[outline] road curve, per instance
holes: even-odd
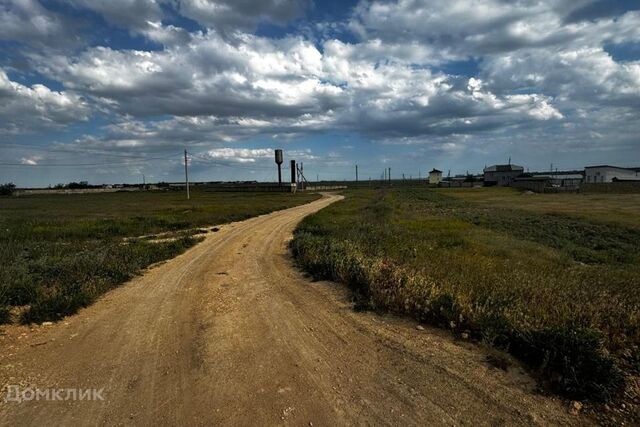
[[[345,287],[328,282],[312,282],[295,269],[285,247],[297,222],[341,197],[327,194],[316,202],[227,225],[182,255],[149,269],[145,274],[112,291],[90,307],[51,326],[8,326],[0,339],[0,383],[45,389],[103,389],[103,400],[36,400],[17,402],[0,400],[0,425],[387,425],[536,425],[576,423],[559,401],[535,394],[533,381],[516,368],[507,373],[490,367],[478,346],[454,340],[445,332],[429,328],[420,331],[410,320],[353,311]]]

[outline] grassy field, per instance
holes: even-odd
[[[529,365],[550,388],[573,397],[605,400],[622,391],[626,374],[637,373],[640,366],[640,220],[631,211],[639,212],[640,202],[612,195],[598,195],[594,198],[577,195],[527,195],[504,189],[434,190],[420,188],[352,190],[344,200],[305,219],[296,232],[291,248],[298,262],[315,276],[348,283],[354,290],[357,306],[408,314],[420,320],[448,328],[461,336],[473,338],[508,351]]]
[[[235,221],[308,202],[320,196],[314,194],[240,193],[217,193],[195,188],[188,202],[182,192],[130,192],[66,195],[46,195],[0,198],[0,323],[10,321],[10,307],[20,307],[20,321],[27,322],[57,319],[89,304],[105,291],[126,281],[151,264],[177,255],[198,241],[199,227]],[[156,240],[142,236],[170,232],[168,240]]]
[[[598,222],[609,222],[621,224],[631,227],[640,228],[640,194],[635,193],[627,194],[590,194],[578,193],[556,194],[526,194],[511,188],[503,187],[491,187],[478,189],[437,189],[445,194],[486,207],[515,208],[540,213],[558,213]]]

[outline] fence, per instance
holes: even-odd
[[[580,191],[586,193],[640,193],[640,181],[629,181],[631,182],[617,181],[619,182],[603,183],[582,183]]]

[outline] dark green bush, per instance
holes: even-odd
[[[16,188],[15,184],[11,183],[0,184],[0,196],[10,196],[14,194]]]
[[[514,331],[509,348],[512,353],[538,371],[553,390],[571,397],[580,399],[587,397],[595,400],[606,401],[622,391],[624,386],[624,378],[614,359],[606,353],[603,347],[601,335],[597,331],[575,325],[562,326],[529,331]]]

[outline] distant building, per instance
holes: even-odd
[[[442,171],[438,170],[434,168],[434,169],[429,172],[429,184],[435,184],[435,185],[439,184],[442,180]]]
[[[591,166],[585,167],[585,183],[606,183],[618,181],[640,181],[640,168],[625,168],[606,165],[602,165],[598,166]]]
[[[508,164],[506,165],[495,165],[487,167],[483,170],[484,174],[484,186],[510,186],[514,179],[524,172],[524,167],[512,164]]]
[[[447,177],[443,179],[438,185],[440,187],[447,188],[464,187],[468,188],[477,187],[482,187],[483,183],[483,175],[477,175],[477,176],[470,174],[465,175],[457,175],[453,177]]]
[[[561,190],[566,191],[578,191],[584,178],[582,171],[556,171],[552,173],[546,172],[535,172],[522,174],[514,179],[511,186],[529,190],[536,192],[556,192]]]
[[[550,174],[551,182],[552,186],[557,187],[580,187],[580,185],[584,180],[584,173],[580,171],[568,171],[566,172],[557,172]]]
[[[513,179],[511,186],[517,188],[524,189],[536,192],[542,193],[546,189],[551,187],[550,180],[550,176],[541,175],[523,174]]]

